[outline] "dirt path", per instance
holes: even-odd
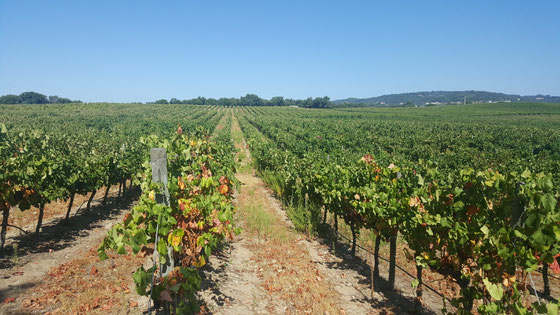
[[[369,292],[367,282],[356,272],[351,270],[337,269],[338,258],[330,254],[327,248],[295,231],[278,201],[251,167],[251,159],[237,121],[234,116],[232,128],[232,133],[238,153],[240,170],[236,176],[241,183],[236,198],[238,209],[238,221],[245,231],[224,251],[222,256],[213,259],[209,265],[207,286],[200,296],[209,312],[216,314],[299,314],[305,313],[316,314],[362,314],[375,313],[367,296]]]

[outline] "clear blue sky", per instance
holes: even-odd
[[[57,95],[87,101],[149,101],[161,98],[230,97],[253,93],[266,98],[279,95],[292,98],[314,97],[327,95],[334,99],[426,90],[483,90],[521,94],[560,94],[560,1],[263,1],[43,1],[0,0],[0,95],[32,90],[49,95]]]

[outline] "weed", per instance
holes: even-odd
[[[271,234],[272,227],[274,220],[262,207],[261,203],[253,203],[244,207],[246,218],[244,229],[251,234],[256,234],[265,237],[266,239],[270,238]]]
[[[19,260],[19,254],[18,245],[19,244],[16,243],[12,244],[13,251],[12,256],[10,259],[13,264],[17,264],[17,263]]]

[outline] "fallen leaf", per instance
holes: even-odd
[[[173,301],[168,290],[164,290],[166,291],[161,292],[160,297],[160,299],[166,301],[171,302]]]

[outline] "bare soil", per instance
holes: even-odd
[[[110,205],[102,206],[98,201],[89,212],[82,211],[65,222],[62,215],[46,222],[40,235],[30,234],[12,236],[10,242],[18,244],[17,252],[9,252],[0,258],[0,299],[6,303],[0,304],[0,314],[22,314],[50,312],[54,314],[65,314],[96,310],[97,308],[105,314],[109,310],[117,309],[116,305],[128,303],[117,303],[120,292],[130,293],[130,274],[138,265],[126,272],[119,265],[131,268],[133,264],[123,263],[133,260],[130,254],[112,258],[101,263],[97,257],[96,250],[109,229],[116,223],[122,220],[138,196],[137,190],[125,199],[118,200],[115,196],[110,198]],[[101,294],[105,289],[109,294]],[[138,305],[137,300],[132,303]]]

